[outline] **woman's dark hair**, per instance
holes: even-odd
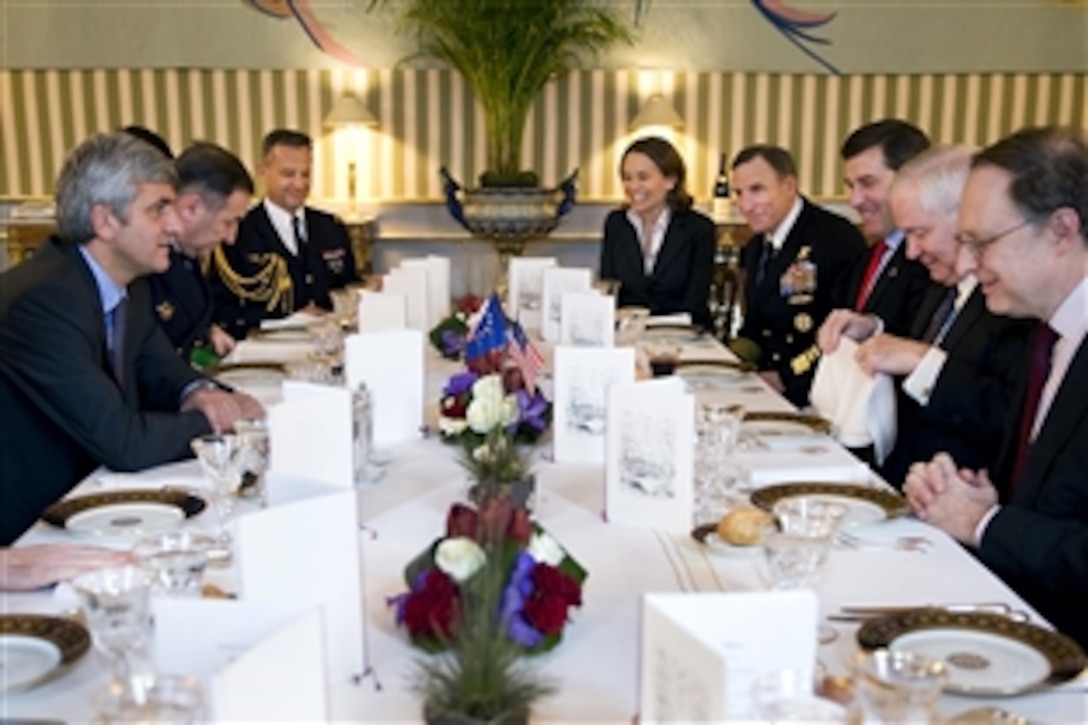
[[[651,159],[665,177],[676,179],[675,187],[666,195],[666,203],[672,212],[681,212],[689,210],[693,204],[693,198],[685,188],[686,168],[683,160],[674,146],[666,139],[654,136],[639,138],[628,146],[621,159],[620,172],[622,177],[622,162],[630,153],[640,153]]]

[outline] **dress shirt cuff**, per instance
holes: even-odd
[[[980,547],[984,533],[992,520],[999,512],[1001,508],[1000,504],[995,504],[987,511],[983,515],[975,528],[974,535],[974,539],[972,545],[976,548]]]
[[[869,337],[874,337],[884,333],[885,327],[883,320],[878,316],[874,314],[867,314],[864,316],[872,320],[875,322],[875,328]]]
[[[903,382],[903,390],[922,406],[928,405],[934,387],[947,359],[947,352],[935,346],[931,346],[913,371]]]
[[[183,403],[190,395],[199,390],[219,390],[230,393],[234,392],[234,388],[211,378],[198,378],[184,387],[180,396],[179,405]]]

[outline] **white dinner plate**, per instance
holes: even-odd
[[[40,681],[61,664],[62,656],[60,649],[53,643],[40,638],[21,635],[0,635],[0,691],[12,691],[25,689]]]
[[[869,487],[850,483],[818,482],[795,482],[775,484],[756,490],[751,495],[752,503],[767,511],[771,511],[775,502],[783,499],[801,497],[844,504],[849,509],[843,525],[847,527],[863,526],[905,514],[908,510],[906,499],[898,494],[886,489]]]
[[[57,676],[86,654],[90,646],[90,635],[83,625],[69,618],[30,614],[2,614],[0,618],[0,692],[28,690]]]
[[[751,436],[767,442],[808,440],[816,436],[823,437],[830,431],[830,424],[827,420],[817,416],[796,413],[773,411],[748,411],[742,426],[742,435]]]
[[[140,535],[174,528],[181,522],[185,515],[182,509],[174,505],[154,502],[124,502],[90,508],[72,515],[65,524],[66,529],[76,534],[106,536],[121,536]]]
[[[955,628],[933,628],[902,634],[894,640],[891,648],[920,654],[945,662],[949,674],[945,691],[974,695],[1010,695],[1033,689],[1045,681],[1051,674],[1051,665],[1038,649],[1015,639],[987,632]]]
[[[224,366],[214,373],[214,377],[221,382],[236,388],[269,387],[279,386],[287,376],[284,366],[268,364],[239,364],[237,365]]]

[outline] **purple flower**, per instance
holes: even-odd
[[[409,591],[398,595],[386,598],[386,604],[396,608],[395,615],[395,620],[398,625],[403,624],[406,604],[410,596],[423,588],[427,575],[431,568],[424,568],[418,572],[413,581]]]
[[[459,396],[470,390],[472,386],[480,376],[476,373],[471,371],[466,371],[452,376],[447,383],[443,391],[443,397],[448,396]]]
[[[445,357],[455,357],[459,355],[463,352],[466,340],[464,334],[454,329],[444,329],[439,336],[439,344],[441,352]]]
[[[523,549],[518,555],[509,582],[503,592],[500,613],[501,621],[506,623],[507,632],[511,639],[523,647],[530,649],[540,644],[544,638],[542,633],[527,623],[523,614],[525,603],[533,591],[532,572],[537,562]]]
[[[546,426],[545,418],[550,404],[538,390],[534,396],[530,397],[524,389],[519,389],[515,394],[519,409],[519,418],[514,427],[526,424],[538,431],[543,431]]]

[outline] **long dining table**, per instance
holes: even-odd
[[[765,588],[758,554],[717,551],[696,541],[690,532],[613,524],[605,521],[604,468],[598,464],[553,462],[546,439],[535,450],[536,499],[534,517],[589,571],[581,609],[576,610],[557,648],[530,661],[558,690],[533,709],[534,722],[631,722],[638,710],[640,618],[643,594],[657,592],[741,592]],[[442,533],[449,504],[464,497],[468,486],[455,446],[445,445],[432,434],[390,448],[390,460],[381,480],[356,487],[362,563],[366,676],[358,681],[336,678],[328,683],[331,720],[350,722],[400,722],[421,720],[421,704],[411,684],[422,653],[410,646],[405,632],[397,627],[387,599],[405,590],[403,567]],[[818,589],[822,616],[848,605],[916,606],[1000,602],[1043,623],[1029,606],[950,537],[916,519],[903,517],[869,525],[863,535],[878,544],[907,536],[921,536],[933,543],[925,552],[883,546],[834,548],[828,573]],[[736,465],[759,485],[811,475],[831,480],[845,476],[863,486],[885,486],[828,436],[799,447],[753,446],[736,454]],[[2,695],[0,718],[86,719],[92,694],[108,682],[99,656],[87,656],[68,673],[31,691]],[[1088,681],[1082,676],[1063,685],[1013,697],[987,699],[945,694],[937,706],[944,717],[986,705],[995,705],[1036,722],[1083,722],[1088,720]],[[791,406],[754,375],[731,376],[697,394],[740,404],[750,411],[791,411]],[[198,464],[191,461],[129,475],[98,473],[73,493],[105,485],[155,485],[157,481],[200,480]],[[834,623],[838,637],[818,650],[819,660],[830,673],[845,674],[856,649],[856,623]],[[47,590],[3,595],[2,612],[55,612],[68,605]],[[432,431],[440,387],[458,367],[428,350],[426,390]],[[234,359],[255,362],[305,356],[305,350],[280,343],[243,343]],[[728,353],[711,338],[700,338],[683,347],[682,360],[728,357]],[[17,545],[72,540],[67,533],[38,524]],[[253,391],[274,403],[275,390]],[[194,621],[192,636],[200,637],[200,624]],[[187,526],[204,526],[199,517]]]

